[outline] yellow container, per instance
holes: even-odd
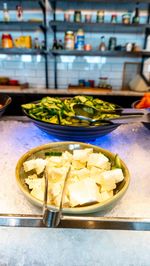
[[[32,47],[32,41],[31,36],[25,36],[25,48],[31,49]]]

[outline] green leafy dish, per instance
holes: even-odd
[[[49,123],[62,125],[67,126],[89,126],[89,122],[85,121],[79,121],[76,117],[75,119],[75,115],[85,114],[85,113],[89,116],[95,119],[102,119],[119,116],[116,114],[110,114],[107,112],[112,111],[119,107],[118,106],[112,103],[107,102],[97,98],[95,98],[91,96],[76,96],[72,98],[61,99],[63,98],[53,97],[45,97],[40,100],[41,101],[24,104],[23,103],[22,107],[26,114],[27,114],[32,118],[40,121]],[[78,108],[78,104],[79,105],[83,104],[83,108]],[[102,123],[98,123],[99,126]],[[94,111],[96,111],[96,115],[95,113]]]

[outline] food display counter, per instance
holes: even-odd
[[[150,152],[150,134],[149,130],[139,123],[135,124],[121,125],[111,133],[105,136],[97,138],[96,140],[89,141],[89,143],[96,145],[111,151],[111,152],[119,154],[128,167],[131,177],[130,185],[124,196],[112,210],[106,212],[93,214],[95,216],[109,218],[129,218],[133,219],[137,218],[147,220],[150,216],[150,196],[149,198],[150,190],[149,186],[150,180],[149,172]],[[1,117],[0,124],[1,137],[0,146],[1,153],[0,158],[1,173],[0,175],[1,183],[0,190],[1,190],[0,197],[0,213],[3,214],[42,215],[42,210],[39,208],[34,206],[27,200],[18,187],[15,177],[15,168],[18,160],[23,154],[32,148],[46,143],[59,141],[59,140],[43,132],[39,129],[31,122],[27,118],[21,117],[6,117]]]
[[[116,130],[109,134],[91,141],[88,143],[102,147],[114,153],[118,153],[128,167],[131,177],[129,187],[122,199],[121,198],[112,210],[78,217],[64,215],[59,228],[44,228],[42,217],[42,209],[31,204],[22,193],[18,187],[15,177],[15,169],[17,162],[22,155],[32,148],[47,143],[61,141],[43,132],[25,117],[17,117],[3,116],[0,121],[0,151],[0,223],[1,247],[0,252],[2,256],[0,262],[6,262],[4,254],[7,254],[8,263],[14,255],[15,249],[19,248],[20,252],[13,264],[5,264],[9,265],[100,265],[99,256],[103,256],[101,259],[102,265],[111,265],[106,263],[107,260],[113,265],[148,265],[148,254],[141,259],[141,264],[135,264],[140,262],[140,256],[134,254],[132,259],[133,263],[129,264],[131,257],[131,249],[133,253],[139,249],[143,257],[145,251],[144,246],[139,247],[146,242],[148,244],[146,248],[150,247],[150,232],[141,232],[144,231],[150,231],[150,177],[149,173],[150,151],[150,131],[140,123],[124,125],[119,126]],[[116,255],[119,249],[122,253],[118,254],[115,263],[113,260],[113,247]],[[83,256],[81,259],[77,254],[79,246],[83,251]],[[29,256],[29,260],[26,264],[22,252]],[[36,250],[34,245],[38,245],[37,250],[43,255],[35,254]],[[109,255],[108,257],[105,250],[107,246]],[[11,250],[9,246],[13,243],[15,243]],[[92,247],[92,256],[88,255],[91,249]],[[127,257],[125,262],[121,254]],[[32,254],[30,248],[34,249],[34,254]],[[18,245],[20,240],[22,241],[21,246]],[[6,246],[10,249],[8,254]],[[50,258],[52,264],[48,264]],[[117,245],[115,241],[120,241]],[[70,228],[79,228],[74,230]],[[67,255],[70,261],[68,261]],[[139,232],[134,232],[140,230]]]

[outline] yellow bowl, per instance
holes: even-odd
[[[80,142],[54,142],[56,143],[51,143],[42,145],[37,147],[30,150],[21,157],[18,162],[16,166],[16,177],[17,183],[19,187],[29,201],[33,204],[37,206],[42,207],[44,203],[40,200],[31,195],[28,187],[25,183],[25,178],[27,178],[27,173],[24,172],[23,163],[27,160],[33,159],[38,157],[44,158],[45,154],[45,152],[52,151],[57,151],[61,152],[66,151],[66,150],[71,152],[75,149],[78,149],[93,148],[94,152],[101,152],[105,155],[111,160],[114,160],[115,156],[115,154],[114,154],[109,151],[94,145],[84,143]],[[115,189],[115,193],[113,197],[103,202],[94,204],[92,205],[81,207],[69,208],[65,208],[63,209],[63,213],[74,214],[86,214],[100,211],[110,209],[114,206],[119,199],[123,196],[127,189],[129,185],[130,179],[130,177],[128,169],[124,162],[121,159],[121,167],[123,171],[124,175],[124,180],[121,182],[117,184],[117,188]],[[53,206],[49,205],[47,206],[51,209],[57,209]]]

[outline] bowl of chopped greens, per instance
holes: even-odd
[[[104,101],[98,98],[95,98],[91,96],[79,96],[81,95],[70,98],[48,97],[41,98],[41,100],[21,105],[24,113],[24,114],[32,120],[34,124],[42,130],[49,134],[53,135],[59,139],[68,140],[74,140],[83,141],[92,139],[96,139],[97,137],[105,135],[116,129],[119,125],[107,123],[100,123],[90,124],[90,122],[82,120],[82,121],[75,117],[80,114],[94,118],[99,119],[112,118],[119,115],[115,113],[115,109],[121,108],[118,105]]]
[[[34,148],[26,152],[18,161],[16,167],[16,180],[19,187],[27,199],[34,205],[41,207],[43,206],[43,202],[45,189],[45,176],[47,176],[48,183],[47,198],[48,200],[47,205],[49,209],[54,210],[60,207],[62,202],[63,212],[73,214],[83,214],[107,210],[111,209],[125,193],[130,183],[130,175],[127,166],[121,159],[118,154],[116,154],[97,146],[80,142],[64,141],[66,142],[57,142],[45,144]],[[65,189],[65,193],[62,198],[65,180],[66,180]]]

